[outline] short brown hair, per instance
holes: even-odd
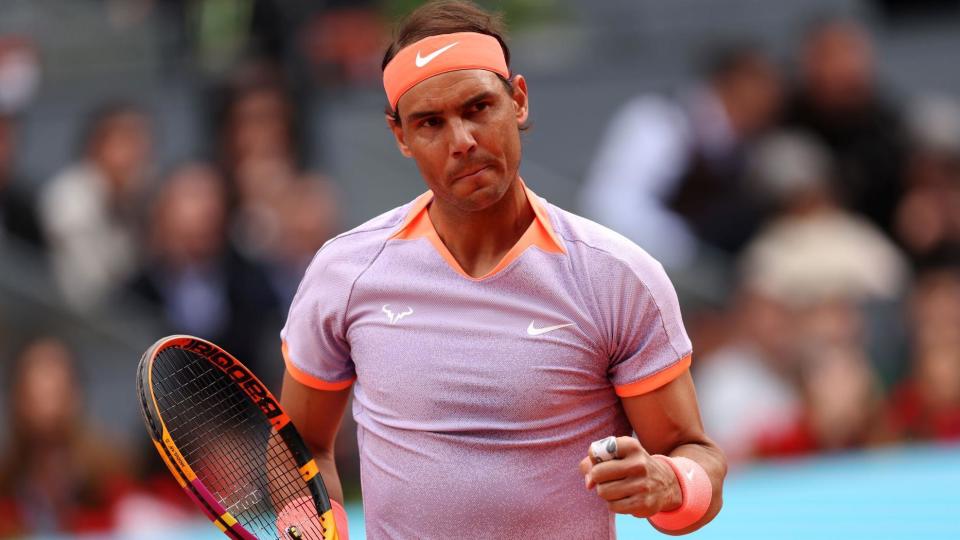
[[[510,51],[505,42],[506,30],[502,14],[495,12],[490,14],[469,1],[463,0],[439,0],[426,3],[409,14],[398,25],[394,38],[386,50],[382,64],[382,70],[402,48],[430,36],[464,32],[474,32],[489,35],[497,39],[503,51],[508,69],[510,64]]]
[[[497,39],[503,51],[508,70],[510,66],[510,52],[506,42],[506,28],[502,14],[497,12],[489,13],[471,2],[464,0],[439,0],[429,2],[421,6],[402,19],[398,25],[393,39],[385,52],[381,67],[384,69],[399,51],[409,45],[430,36],[464,32],[473,32],[489,35]],[[399,123],[400,119],[397,111],[392,109],[388,105],[385,112]],[[511,82],[500,77],[507,88],[512,90]]]

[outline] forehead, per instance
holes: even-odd
[[[425,110],[436,111],[459,106],[466,100],[485,92],[506,92],[497,74],[487,70],[477,69],[471,70],[460,70],[439,74],[429,78],[417,84],[404,94],[398,102],[398,110],[405,115]]]

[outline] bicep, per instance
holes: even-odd
[[[692,443],[701,444],[708,441],[701,420],[694,385],[688,369],[670,382],[652,391],[640,395],[622,398],[622,404],[631,425],[644,448],[652,454],[668,454],[679,446]]]
[[[296,427],[298,431],[315,454],[332,456],[334,444],[351,391],[351,387],[338,390],[318,390],[299,382],[290,375],[289,371],[285,371],[281,399],[281,405]]]

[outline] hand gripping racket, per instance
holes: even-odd
[[[137,381],[140,404],[147,428],[160,455],[180,485],[212,522],[230,538],[248,540],[270,539],[291,540],[338,540],[338,536],[329,498],[311,454],[277,400],[250,371],[231,355],[212,343],[195,337],[179,335],[162,338],[146,351],[139,363]]]

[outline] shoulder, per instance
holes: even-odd
[[[383,213],[354,228],[342,233],[327,241],[316,253],[306,272],[304,282],[320,279],[327,281],[355,280],[380,254],[389,239],[402,223],[411,202]]]
[[[557,234],[562,238],[568,250],[573,264],[578,265],[586,265],[594,268],[605,267],[609,270],[616,269],[623,273],[629,274],[645,282],[652,279],[659,281],[666,279],[666,274],[661,263],[634,242],[617,232],[593,221],[553,205],[548,205],[550,214],[553,219]]]
[[[619,117],[635,121],[642,121],[654,124],[673,124],[686,121],[687,117],[683,107],[675,100],[663,95],[655,94],[636,96],[623,104],[619,111]]]
[[[87,164],[78,164],[66,168],[51,179],[40,191],[38,201],[38,209],[43,219],[51,224],[59,224],[67,228],[101,213],[105,205],[105,196],[103,184],[98,172]]]
[[[95,168],[88,164],[84,163],[76,163],[65,168],[51,178],[44,191],[49,193],[64,194],[72,194],[77,192],[100,191],[102,188],[102,182],[100,174]]]
[[[629,140],[657,147],[667,147],[682,146],[688,137],[688,127],[689,119],[683,107],[674,100],[662,95],[645,95],[633,98],[622,105],[614,116],[608,130],[608,136],[617,139],[627,138]]]

